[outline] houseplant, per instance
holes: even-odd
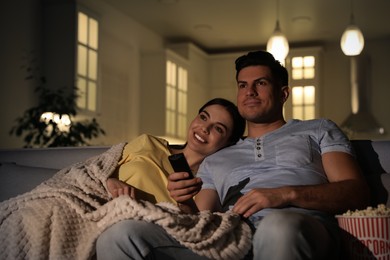
[[[25,79],[36,79],[39,83],[35,90],[38,96],[38,104],[35,106],[26,110],[22,116],[16,119],[16,124],[10,131],[10,135],[15,135],[19,137],[23,137],[24,147],[28,148],[37,147],[81,146],[89,145],[88,141],[101,135],[105,135],[105,131],[100,126],[94,117],[90,120],[76,121],[77,109],[76,101],[77,97],[77,88],[71,88],[51,89],[46,86],[46,80],[44,76],[37,79],[34,75],[30,75]]]

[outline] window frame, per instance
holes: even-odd
[[[321,66],[322,62],[322,57],[323,47],[305,47],[303,48],[298,48],[290,49],[289,55],[286,59],[286,68],[289,74],[289,82],[290,96],[286,102],[284,108],[284,115],[287,120],[293,119],[293,107],[292,102],[293,98],[292,94],[294,86],[303,86],[301,87],[310,86],[314,86],[315,90],[314,99],[314,118],[320,118],[321,116],[321,87],[321,74],[322,70]],[[307,56],[313,56],[315,59],[315,66],[314,64],[315,75],[313,79],[304,79],[294,80],[292,77],[292,58],[297,57],[304,57]]]
[[[101,93],[102,89],[101,84],[100,61],[101,35],[101,20],[99,15],[92,11],[82,6],[77,5],[76,18],[77,19],[76,26],[75,56],[75,85],[78,90],[79,86],[78,81],[81,76],[86,79],[87,84],[86,88],[88,89],[88,82],[92,81],[96,84],[95,103],[95,109],[93,110],[89,109],[88,106],[84,108],[78,106],[76,101],[77,107],[81,114],[88,115],[96,115],[100,113],[101,109]],[[79,14],[80,12],[85,14],[89,18],[94,19],[97,23],[97,49],[90,48],[84,44],[81,46],[86,46],[87,50],[93,49],[96,53],[96,80],[92,80],[88,76],[88,71],[86,76],[82,76],[79,73],[79,69],[78,65],[79,59],[79,48],[78,50],[80,44],[79,39]],[[85,102],[88,103],[88,97],[87,95]],[[87,72],[89,68],[88,64],[87,65]],[[89,62],[87,55],[87,62]]]
[[[165,85],[165,130],[164,128],[165,136],[169,139],[182,141],[185,141],[187,137],[188,121],[188,112],[189,74],[189,69],[188,62],[180,56],[171,51],[167,51],[166,59],[165,61],[166,67],[165,76],[166,74]],[[167,93],[168,87],[168,78],[167,74],[168,66],[167,67],[168,60],[176,65],[176,79],[175,94],[176,106],[173,112],[175,113],[174,120],[175,120],[174,127],[175,129],[173,133],[167,131],[168,129],[168,101]],[[185,83],[186,85],[186,91],[180,90],[178,85],[180,81],[179,76],[179,69],[184,69],[186,73]],[[179,112],[179,99],[178,94],[181,93],[185,95],[185,100],[183,106],[185,106],[185,113]],[[183,132],[179,133],[180,129],[179,122],[179,116],[181,116],[183,121],[182,128]]]

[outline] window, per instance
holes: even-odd
[[[319,53],[320,49],[309,49],[305,50],[301,50],[294,52],[290,52],[289,63],[287,67],[290,75],[290,88],[291,88],[289,104],[286,104],[287,112],[285,109],[286,117],[305,120],[317,118],[319,114],[318,110],[319,74],[318,76]]]
[[[166,65],[166,127],[165,131],[167,136],[170,137],[185,140],[187,133],[187,97],[188,73],[186,69],[171,60],[167,60]]]
[[[97,108],[98,78],[98,48],[99,24],[97,20],[82,12],[78,12],[77,60],[77,79],[78,95],[77,106],[82,109],[89,111],[96,112]]]

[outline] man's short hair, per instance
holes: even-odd
[[[260,65],[269,67],[271,71],[273,79],[274,80],[279,83],[281,87],[288,86],[288,73],[285,67],[281,65],[281,63],[273,57],[273,55],[268,52],[264,51],[254,51],[240,57],[236,59],[235,63],[236,73],[236,81],[239,73],[243,68],[250,66],[255,66]]]

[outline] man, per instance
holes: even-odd
[[[199,169],[197,179],[185,180],[187,173],[174,173],[170,175],[168,187],[171,195],[179,204],[183,210],[192,212],[202,210],[220,211],[229,209],[241,215],[249,221],[255,230],[253,241],[253,259],[336,259],[340,252],[339,230],[335,221],[333,215],[351,209],[365,208],[368,203],[368,188],[353,157],[350,142],[333,122],[323,119],[305,121],[293,120],[286,122],[283,117],[283,106],[289,95],[287,70],[267,52],[258,51],[249,53],[236,59],[237,104],[241,115],[248,121],[248,136],[235,145],[220,151],[204,160]],[[163,245],[169,248],[176,245],[164,237],[158,244],[151,244],[148,235],[138,234],[122,242],[121,248],[132,247],[129,256],[142,249],[144,253],[143,258],[149,257]],[[195,204],[192,199],[196,195]]]

